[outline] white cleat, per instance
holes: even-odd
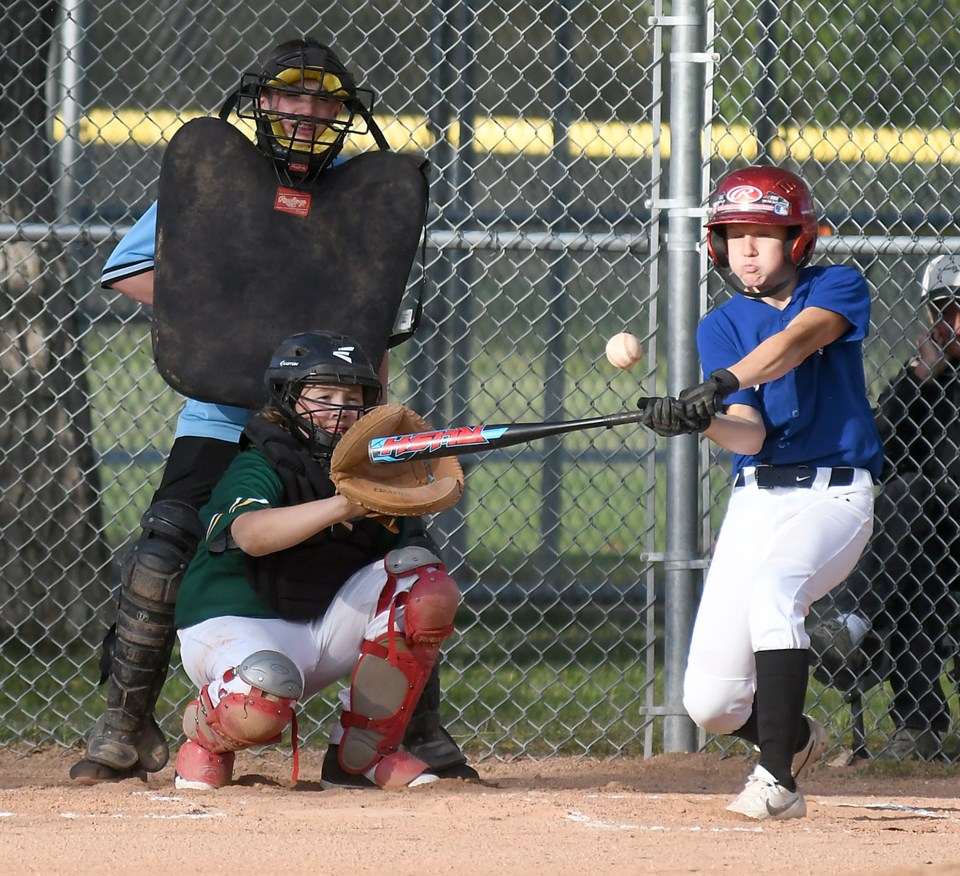
[[[805,817],[807,811],[805,800],[799,789],[791,791],[782,786],[766,769],[758,765],[748,779],[745,788],[733,802],[725,808],[729,811],[734,812],[756,820],[782,820]]]

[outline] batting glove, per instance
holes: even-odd
[[[678,400],[686,406],[687,416],[693,419],[705,419],[709,420],[725,409],[724,402],[725,398],[740,389],[740,384],[738,378],[726,369],[719,369],[712,372],[707,380],[696,386],[686,389],[680,393]]]
[[[667,437],[673,437],[701,432],[710,425],[710,418],[700,418],[692,417],[688,414],[686,406],[673,397],[662,397],[660,398],[644,399],[645,404],[640,422],[660,436]]]

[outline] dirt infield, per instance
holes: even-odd
[[[804,820],[757,824],[724,811],[724,806],[740,788],[751,765],[742,757],[722,759],[715,755],[663,755],[650,759],[481,762],[482,784],[447,781],[405,792],[322,791],[318,783],[320,754],[301,751],[301,779],[294,789],[289,783],[290,759],[277,753],[238,755],[235,785],[214,793],[176,791],[171,767],[149,778],[93,787],[72,787],[66,775],[78,752],[53,749],[35,752],[0,750],[0,874],[135,874],[202,873],[206,876],[287,872],[421,876],[426,873],[478,876],[525,874],[792,874],[796,876],[863,874],[960,874],[960,772],[944,766],[919,765],[883,772],[875,765],[817,768],[803,783],[810,815]]]

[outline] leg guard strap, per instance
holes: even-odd
[[[355,682],[365,655],[370,655],[380,660],[384,665],[370,668],[379,674],[389,672],[388,665],[404,675],[403,687],[397,684],[397,693],[403,692],[402,699],[397,708],[390,714],[373,717],[353,711],[344,711],[340,723],[346,728],[352,727],[371,731],[383,737],[377,745],[377,750],[381,756],[397,751],[407,724],[425,683],[433,663],[424,674],[422,661],[432,656],[435,663],[437,654],[420,653],[416,656],[408,650],[404,643],[393,641],[386,645],[386,638],[377,642],[365,641],[361,648],[361,659],[354,674]],[[417,649],[422,652],[428,649]]]
[[[401,551],[388,555],[384,563],[389,577],[384,592],[396,592],[398,578],[416,574],[417,579],[407,592],[400,593],[390,604],[386,634],[375,641],[365,641],[353,675],[349,709],[344,711],[341,722],[345,730],[338,752],[341,766],[347,773],[367,775],[380,760],[397,754],[403,737],[425,685],[438,658],[440,643],[452,634],[454,617],[460,593],[435,555],[421,549],[406,549],[420,552],[410,558]],[[405,631],[402,635],[398,632],[395,616],[398,606],[404,606]],[[404,559],[412,559],[424,565],[414,565]]]

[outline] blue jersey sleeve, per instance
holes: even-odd
[[[156,237],[157,203],[153,203],[115,247],[104,267],[101,278],[101,285],[108,288],[115,281],[143,273],[154,268]]]
[[[837,313],[846,318],[852,328],[840,338],[838,342],[860,341],[866,338],[869,332],[870,316],[870,292],[865,278],[857,268],[837,265],[828,267],[813,279],[807,297],[805,306],[819,307]]]
[[[697,328],[697,344],[704,378],[717,369],[727,368],[742,359],[749,350],[746,345],[746,340],[737,329],[736,321],[728,308],[722,307],[707,314]],[[726,404],[745,404],[756,408],[760,405],[753,387],[743,387],[725,399]]]

